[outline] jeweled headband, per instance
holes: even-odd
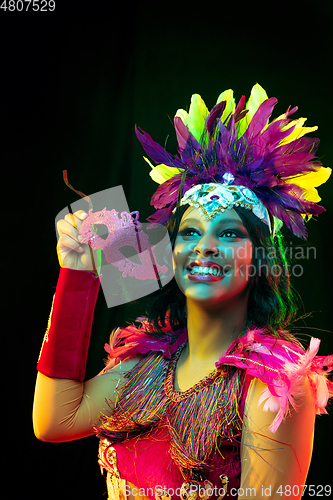
[[[228,179],[224,184],[216,183],[197,184],[189,189],[181,199],[179,206],[188,205],[197,208],[201,216],[206,220],[211,220],[220,213],[235,206],[239,206],[253,211],[256,216],[271,228],[268,211],[254,193],[249,189],[243,186],[235,186],[231,184],[234,179],[231,173],[223,176]]]
[[[178,142],[178,156],[171,155],[146,133],[136,128],[136,134],[147,154],[157,165],[155,166],[145,157],[152,169],[150,176],[160,185],[151,199],[151,204],[158,210],[148,219],[152,222],[166,223],[180,200],[179,205],[187,204],[198,207],[202,215],[208,219],[236,205],[251,209],[256,216],[270,226],[268,211],[277,223],[274,227],[284,224],[298,237],[307,238],[304,220],[325,210],[316,203],[320,201],[316,187],[326,182],[332,170],[324,167],[315,155],[320,139],[304,137],[307,133],[314,131],[318,127],[303,127],[306,118],[289,119],[298,109],[289,107],[285,113],[269,123],[277,98],[268,98],[264,89],[256,83],[246,104],[244,95],[236,106],[232,89],[222,92],[210,113],[198,93],[192,96],[189,112],[178,109],[174,121]]]

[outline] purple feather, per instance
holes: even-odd
[[[281,129],[286,123],[286,121],[280,121],[272,123],[268,126],[264,132],[260,134],[256,137],[256,141],[253,146],[256,154],[266,154],[266,155],[274,150],[279,142],[289,135],[293,131],[294,127],[290,129],[283,131]]]
[[[285,203],[287,201],[287,197],[281,197],[281,194],[277,192],[272,189],[269,195],[269,200],[263,202],[266,207],[273,215],[279,219],[297,236],[306,240],[307,232],[305,227],[303,218],[298,211],[293,208],[286,208],[282,203],[282,199]],[[290,200],[290,205],[292,205],[292,200]]]
[[[285,144],[277,148],[275,152],[276,155],[284,154],[290,154],[294,152],[311,152],[315,154],[318,148],[320,143],[320,138],[315,138],[303,137],[291,143]]]
[[[170,205],[170,206],[156,211],[156,212],[147,218],[148,221],[152,223],[166,224],[172,215],[173,207],[174,209],[173,205]]]
[[[194,164],[195,164],[195,159],[198,151],[200,151],[201,147],[199,143],[190,132],[189,134],[185,149],[182,151],[181,156],[182,161],[186,164],[187,164],[187,168]]]
[[[287,119],[298,110],[298,107],[296,106],[290,110],[290,106],[289,106],[285,114]]]
[[[177,200],[179,186],[181,181],[182,174],[178,174],[163,183],[159,185],[159,186],[154,194],[151,199],[151,205],[158,209],[162,208]]]
[[[317,169],[316,162],[308,163],[316,157],[310,153],[296,153],[288,155],[282,155],[274,158],[274,165],[280,175],[284,177],[293,175],[292,171],[294,170],[294,175],[303,172],[312,171]],[[287,171],[289,173],[283,173]]]
[[[257,192],[265,205],[271,198],[273,200],[284,208],[296,210],[303,214],[307,213],[315,215],[322,212],[323,208],[315,203],[303,198],[305,190],[297,185],[281,183],[270,189],[264,189],[260,190],[252,189]]]
[[[152,159],[158,164],[162,163],[172,167],[181,168],[185,168],[181,161],[171,155],[163,148],[151,138],[151,136],[144,131],[140,132],[137,126],[135,126],[135,132],[145,151],[151,159]]]
[[[280,185],[270,189],[264,190],[254,189],[254,190],[263,203],[270,212],[285,223],[290,230],[297,236],[303,238],[307,238],[307,232],[304,224],[304,220],[301,214],[307,214],[318,215],[326,210],[323,207],[313,202],[303,199],[304,190],[298,186],[294,185],[287,186],[285,185]]]
[[[296,236],[303,239],[306,239],[308,234],[305,226],[303,217],[297,212],[293,210],[287,209],[283,209],[278,203],[271,201],[267,206],[268,210],[276,217],[282,221],[290,230]]]

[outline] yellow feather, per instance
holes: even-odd
[[[216,102],[216,104],[220,103],[222,101],[226,101],[226,106],[223,113],[221,117],[221,122],[225,123],[229,115],[234,112],[235,108],[235,100],[233,96],[233,90],[229,89],[220,94]]]
[[[290,184],[294,184],[306,190],[303,196],[304,199],[317,203],[321,200],[316,189],[315,188],[321,185],[327,181],[331,174],[332,169],[328,167],[319,167],[318,170],[301,175],[300,176],[284,178],[283,180]]]
[[[298,128],[302,127],[305,122],[306,122],[307,118],[304,118],[302,117],[294,120],[292,120],[281,129],[283,131],[287,130],[292,127],[295,126],[295,128]]]
[[[258,84],[254,85],[251,91],[250,97],[247,102],[245,108],[249,110],[248,115],[252,118],[259,107],[264,101],[268,99],[268,97],[266,91],[257,83]]]
[[[208,109],[201,96],[197,94],[192,94],[190,108],[188,114],[185,110],[179,109],[175,116],[180,117],[184,124],[199,143],[201,141],[205,127],[206,119],[209,113]]]
[[[237,138],[241,137],[245,132],[249,125],[252,118],[262,103],[263,102],[268,99],[266,91],[257,83],[253,87],[249,98],[247,102],[245,108],[249,112],[239,121],[237,131]],[[264,127],[266,128],[268,124]]]
[[[162,164],[155,166],[150,162],[148,158],[144,157],[143,157],[145,161],[149,164],[152,169],[150,173],[151,178],[157,183],[160,184],[164,183],[167,180],[182,172],[183,171],[175,167],[170,167],[164,164]]]
[[[293,130],[289,136],[280,141],[277,147],[287,144],[296,140],[300,138],[306,134],[314,131],[318,129],[318,127],[317,126],[311,127],[303,127],[303,124],[306,122],[307,118],[300,118],[296,120],[293,120],[286,125],[280,130],[284,131],[287,130],[292,127],[295,126],[294,130]]]

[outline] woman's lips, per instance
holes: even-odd
[[[225,274],[218,276],[211,275],[205,274],[202,275],[196,274],[191,275],[187,270],[187,276],[190,281],[212,282],[214,282],[222,280],[225,276]]]
[[[190,263],[186,268],[188,279],[192,281],[211,282],[218,281],[222,280],[225,276],[225,271],[223,267],[215,262],[209,261],[198,261],[198,260]],[[208,271],[212,270],[212,269],[216,271],[217,274],[213,274]],[[195,273],[191,274],[195,268],[196,269]]]

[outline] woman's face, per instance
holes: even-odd
[[[196,208],[189,207],[183,216],[180,225],[174,248],[174,257],[175,279],[180,289],[187,298],[201,303],[211,307],[220,305],[224,302],[237,297],[243,300],[247,300],[250,279],[254,272],[252,264],[252,253],[253,247],[248,233],[236,211],[232,210],[224,212],[210,221],[203,219]]]

